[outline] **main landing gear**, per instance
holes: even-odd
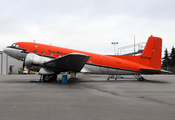
[[[58,80],[57,79],[57,74],[53,74],[55,75],[41,75],[40,80],[38,81],[43,82],[50,82]]]

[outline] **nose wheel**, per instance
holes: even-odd
[[[139,74],[137,74],[133,76],[139,81],[144,81],[146,79]]]

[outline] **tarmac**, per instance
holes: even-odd
[[[138,81],[132,76],[124,76],[118,80],[110,79],[110,81],[107,81],[107,75],[81,75],[76,79],[68,79],[68,83],[64,84],[60,82],[44,83],[37,82],[41,76],[37,75],[0,75],[0,120],[175,120],[175,75],[144,75],[147,81]],[[59,75],[57,80],[61,80],[61,75]]]

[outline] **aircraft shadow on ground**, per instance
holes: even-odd
[[[153,80],[147,80],[147,79],[143,81],[140,82],[154,83],[169,83],[171,82],[165,81]]]
[[[170,83],[169,81],[157,80],[151,80],[147,79],[143,81],[139,81],[134,78],[122,78],[115,80],[116,79],[111,79],[108,81],[104,79],[98,79],[98,81],[95,77],[94,79],[92,78],[89,79],[85,78],[87,79],[82,78],[78,78],[76,79],[68,79],[67,84],[85,83],[91,82],[92,83],[101,83],[99,82],[106,83],[139,83],[137,82],[144,83],[149,83],[166,84]],[[17,80],[13,80],[13,79],[11,80],[6,80],[0,81],[0,83],[30,83],[28,82],[33,83],[42,83],[38,80],[34,80],[36,79],[31,80],[29,79],[25,80],[27,79],[23,80],[21,79]],[[58,81],[48,82],[45,83],[51,83],[56,84],[56,83],[58,84],[62,84],[62,80],[60,79],[56,80]]]
[[[86,80],[79,78],[77,79],[68,79],[68,80],[66,84],[70,84],[83,83],[101,83],[99,82],[104,83],[117,83],[115,84],[120,83],[139,83],[137,82],[144,83],[148,83],[163,84],[167,84],[171,82],[156,80],[150,80],[146,79],[143,81],[139,81],[135,79],[131,78],[120,79],[116,80],[112,79],[108,81],[103,79],[104,80],[97,80],[93,79],[89,80],[85,79]],[[47,82],[45,83],[50,83],[57,84],[55,83],[59,84],[62,84],[62,80],[57,80],[59,81]],[[30,81],[30,83],[40,83],[42,82],[36,81]]]
[[[113,79],[111,79],[108,81],[104,79],[100,80],[96,80],[91,78],[91,80],[84,79],[86,80],[79,78],[81,79],[69,79],[68,82],[69,83],[84,82],[106,82],[121,83],[125,83],[132,82],[130,83],[136,82],[151,83],[160,83],[165,84],[170,83],[170,82],[162,80],[155,80],[157,79],[153,80],[155,79],[148,80],[150,79],[146,79],[143,81],[139,81],[135,78],[129,77],[125,77],[123,78],[118,78],[117,80]]]

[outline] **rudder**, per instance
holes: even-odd
[[[156,37],[150,36],[144,49],[144,50],[140,56],[142,62],[141,63],[146,65],[154,67],[156,69],[161,69],[161,62],[162,46],[162,39],[158,37]]]

